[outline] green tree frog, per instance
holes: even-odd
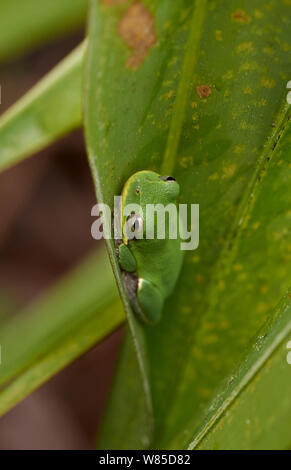
[[[183,258],[183,253],[180,248],[180,239],[178,234],[175,238],[169,238],[170,231],[169,216],[165,218],[164,232],[165,236],[161,239],[157,239],[157,217],[148,217],[147,207],[159,204],[165,207],[171,204],[174,209],[178,220],[177,201],[180,190],[179,185],[174,178],[160,175],[152,171],[139,171],[130,177],[122,189],[120,214],[122,227],[126,227],[122,234],[122,239],[116,245],[120,266],[123,271],[124,283],[134,312],[142,322],[154,324],[160,320],[165,301],[172,292],[180,272]],[[132,205],[138,205],[136,210],[131,211]],[[146,238],[147,233],[152,233],[151,238]],[[129,237],[134,230],[134,238]]]

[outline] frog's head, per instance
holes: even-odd
[[[146,224],[145,218],[147,205],[150,204],[154,205],[159,204],[166,206],[171,203],[176,204],[180,189],[179,185],[173,176],[162,176],[155,172],[151,171],[140,171],[131,176],[125,185],[122,194],[122,223],[124,224],[131,217],[135,232],[140,230],[140,236],[144,231]],[[136,204],[136,208],[132,206]],[[138,208],[142,209],[139,212]]]
[[[123,207],[128,204],[139,204],[143,209],[148,204],[163,204],[176,203],[180,190],[179,184],[177,182],[172,176],[161,176],[155,172],[151,171],[141,171],[132,175],[128,180],[124,187],[122,194],[122,201]]]

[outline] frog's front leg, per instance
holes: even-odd
[[[138,287],[137,296],[139,305],[141,310],[139,313],[142,318],[144,322],[153,324],[158,322],[160,320],[164,303],[164,298],[161,293],[159,289],[150,281],[140,278],[138,280]]]
[[[119,250],[119,260],[121,268],[125,271],[131,273],[136,271],[137,267],[135,258],[128,246],[123,243],[121,243],[118,250]]]

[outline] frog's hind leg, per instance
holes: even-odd
[[[164,302],[163,298],[158,288],[152,283],[144,279],[140,278],[138,281],[138,286],[137,297],[141,312],[140,313],[141,318],[144,322],[154,324],[158,322],[161,318],[162,311]]]

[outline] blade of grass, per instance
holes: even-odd
[[[92,255],[41,298],[23,312],[17,315],[15,319],[2,327],[0,338],[2,357],[2,362],[0,370],[0,385],[3,385],[25,370],[35,366],[36,362],[48,355],[68,342],[68,349],[72,348],[72,342],[76,341],[75,348],[65,357],[65,349],[59,350],[59,354],[64,358],[62,364],[70,360],[70,353],[74,359],[76,353],[80,353],[94,343],[94,337],[99,339],[120,325],[124,318],[123,310],[121,304],[118,305],[118,295],[110,264],[106,253],[102,251]],[[87,325],[95,321],[101,336],[98,336],[98,331],[92,330],[92,336],[87,336],[87,346],[84,342],[86,338]],[[83,344],[78,344],[80,339],[79,332],[83,328],[85,328]],[[46,371],[43,378],[39,373],[38,381],[43,382],[48,376]],[[53,368],[57,369],[57,364],[54,364]],[[103,314],[104,308],[107,314]]]
[[[82,78],[82,66],[84,54],[86,47],[86,40],[80,45],[22,98],[0,117],[0,171],[22,160],[35,152],[40,150],[81,125],[81,100]]]
[[[7,60],[47,41],[67,33],[70,33],[84,24],[87,10],[87,0],[42,0],[41,2],[38,0],[1,0],[0,7],[0,63]]]
[[[123,323],[124,315],[120,302],[117,298],[106,307],[101,309],[92,310],[93,317],[79,327],[73,330],[68,337],[54,347],[51,351],[39,358],[33,363],[0,392],[0,416],[8,411],[46,381],[63,369],[66,366],[106,337]]]

